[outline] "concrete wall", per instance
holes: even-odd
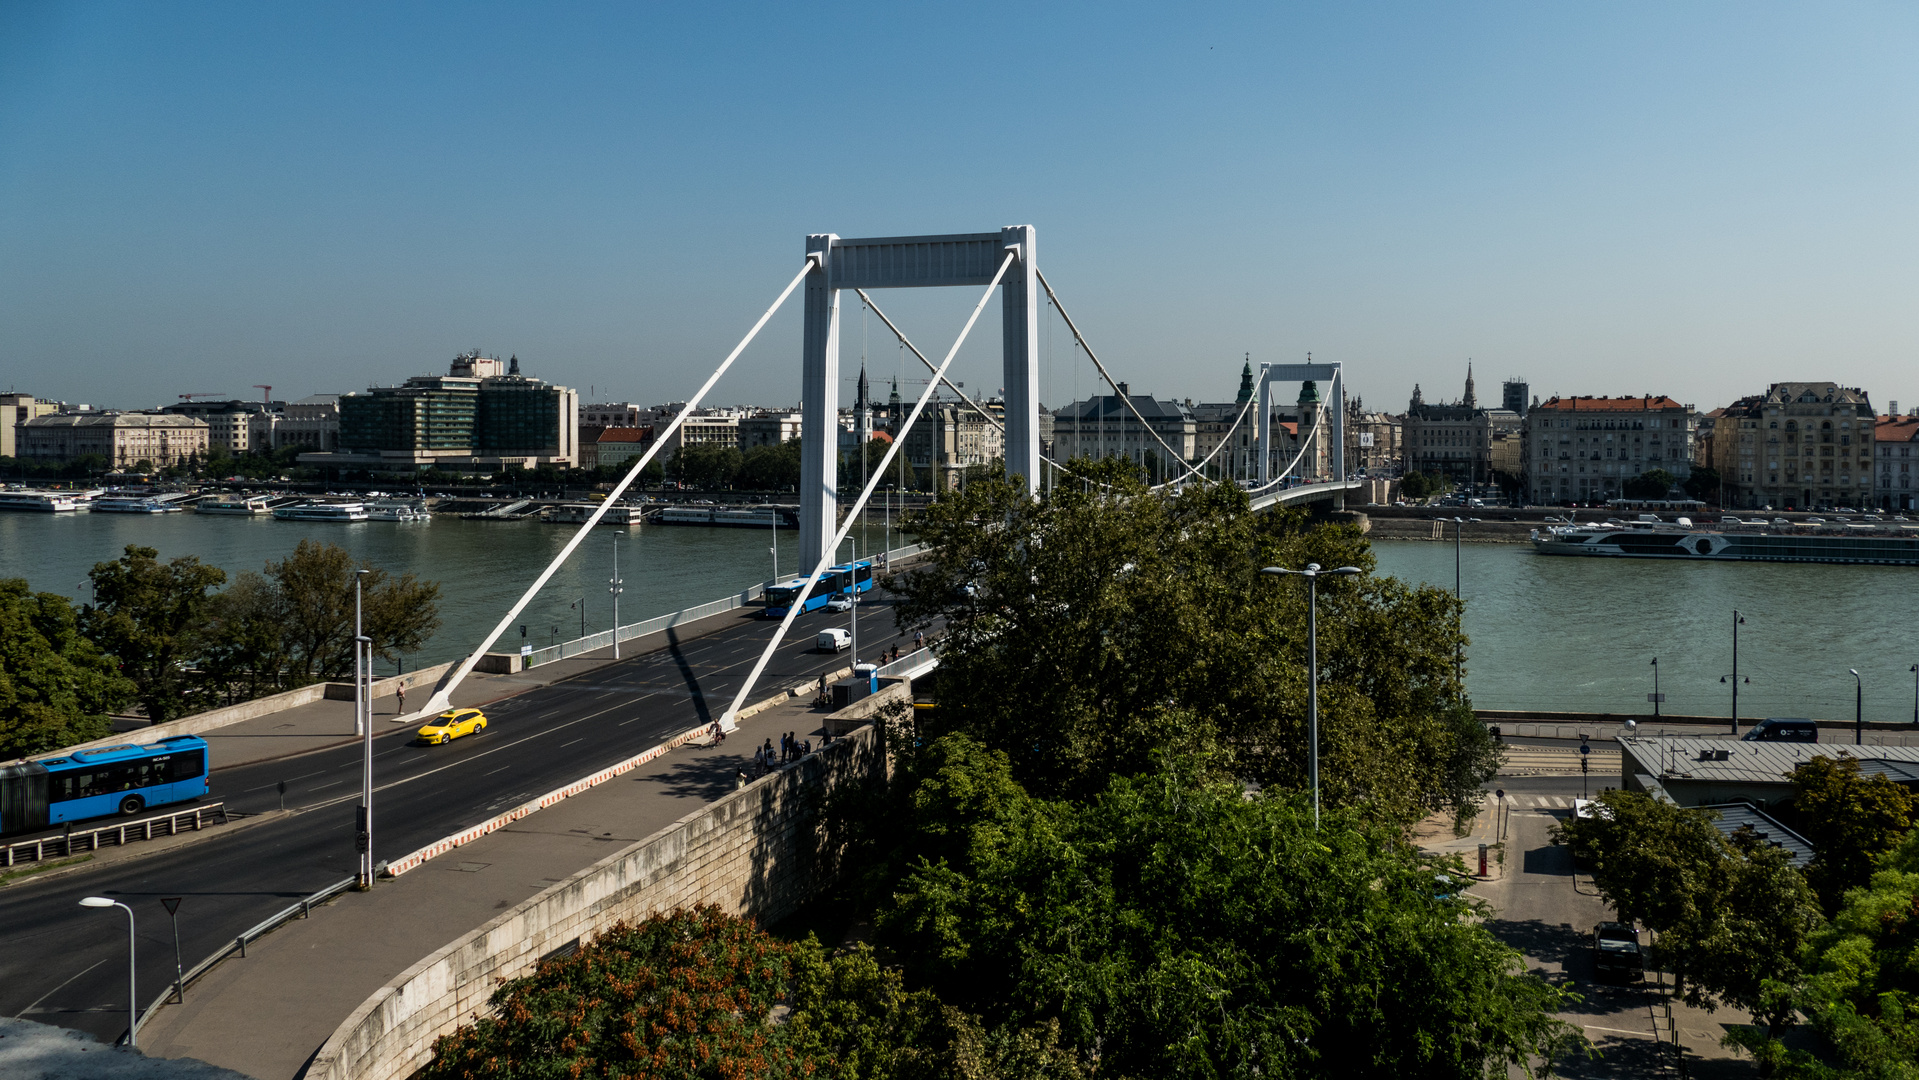
[[[836,871],[831,852],[824,851],[815,824],[823,796],[837,785],[880,779],[885,775],[884,753],[876,728],[868,727],[690,814],[657,833],[546,890],[420,961],[371,997],[321,1047],[305,1074],[308,1080],[402,1080],[429,1061],[433,1042],[484,1010],[499,981],[529,974],[541,957],[619,922],[704,902],[769,923],[790,915]]]
[[[309,686],[223,708],[196,714],[34,756],[41,758],[131,743],[148,743],[176,735],[198,734],[326,699],[352,699],[352,685],[344,683],[317,683]],[[375,697],[389,695],[401,685],[411,688],[436,681],[451,665],[443,664],[402,675],[374,681]]]

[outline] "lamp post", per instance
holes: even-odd
[[[613,618],[613,626],[612,630],[614,659],[618,660],[620,656],[618,632],[620,627],[619,614],[619,596],[623,590],[618,568],[617,551],[618,539],[622,534],[622,530],[615,530],[612,534],[612,576],[609,580],[609,591],[612,596]]]
[[[1661,714],[1660,708],[1664,696],[1659,692],[1658,665],[1657,657],[1653,657],[1651,661],[1653,676],[1654,687],[1649,699],[1654,705],[1654,718],[1659,718]]]
[[[1363,572],[1357,567],[1348,566],[1322,572],[1319,564],[1310,562],[1304,570],[1297,571],[1279,567],[1262,568],[1261,573],[1285,576],[1301,576],[1306,578],[1309,591],[1309,766],[1315,827],[1319,827],[1320,811],[1319,757],[1317,694],[1316,585],[1318,576],[1354,576]]]
[[[128,971],[129,985],[129,1017],[128,1048],[135,1048],[138,1020],[137,991],[137,978],[135,962],[135,924],[133,911],[128,905],[105,897],[91,896],[79,900],[80,907],[101,908],[119,907],[127,912],[129,941]]]
[[[1914,717],[1913,722],[1915,727],[1919,727],[1919,664],[1914,664],[1908,669],[1915,674],[1914,697]]]
[[[1849,669],[1849,673],[1855,678],[1856,689],[1855,700],[1855,745],[1863,744],[1863,720],[1862,716],[1863,692],[1863,681],[1859,672],[1855,669]]]
[[[357,817],[356,844],[360,857],[360,888],[370,890],[373,886],[373,866],[371,826],[371,813],[373,790],[373,745],[370,719],[372,707],[370,688],[371,639],[364,633],[361,614],[362,583],[368,570],[356,571],[355,586],[356,613],[355,617],[356,705],[356,723],[362,736],[363,749],[361,802]]]
[[[1732,656],[1733,660],[1731,677],[1732,697],[1731,734],[1738,736],[1738,710],[1737,703],[1740,681],[1738,673],[1738,640],[1739,626],[1745,621],[1735,608],[1733,612],[1732,639]],[[1727,682],[1726,678],[1722,676],[1722,682]]]
[[[579,599],[569,606],[578,610],[580,615],[580,636],[583,640],[587,635],[586,595],[584,593]]]

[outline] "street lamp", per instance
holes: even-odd
[[[1651,659],[1654,687],[1649,699],[1655,705],[1654,718],[1660,718],[1660,706],[1664,696],[1659,692],[1658,669],[1657,656]]]
[[[1908,669],[1915,674],[1914,705],[1914,725],[1919,728],[1919,664],[1914,664]]]
[[[1741,683],[1738,672],[1738,641],[1739,627],[1745,621],[1735,608],[1733,612],[1732,639],[1732,672],[1730,678],[1732,693],[1731,735],[1738,736],[1738,689]],[[1728,683],[1728,677],[1722,675],[1721,683]],[[1745,682],[1749,684],[1749,677]]]
[[[138,1022],[137,981],[135,961],[135,923],[133,910],[127,905],[105,897],[91,896],[79,900],[80,906],[91,908],[102,908],[119,907],[127,911],[129,931],[129,1018],[128,1047],[135,1048]]]
[[[620,628],[619,613],[619,597],[622,591],[622,581],[618,572],[617,551],[618,538],[622,533],[621,529],[612,532],[612,576],[609,580],[609,591],[612,596],[613,616],[613,627],[612,631],[614,660],[620,658],[618,633]]]
[[[1319,753],[1317,695],[1316,598],[1316,585],[1318,576],[1353,576],[1362,573],[1359,567],[1347,566],[1323,572],[1318,563],[1309,563],[1303,572],[1279,567],[1268,567],[1261,570],[1262,574],[1306,577],[1309,589],[1309,765],[1315,826],[1317,831],[1320,817]]]
[[[362,889],[369,890],[373,887],[373,869],[371,841],[371,811],[373,791],[373,743],[370,719],[372,712],[371,689],[371,638],[365,635],[362,625],[362,584],[368,570],[356,571],[355,586],[355,602],[356,724],[363,741],[362,794],[357,817],[356,844],[360,857],[360,884]]]
[[[1863,692],[1863,681],[1857,669],[1848,669],[1850,674],[1855,678],[1856,687],[1855,706],[1855,745],[1863,744],[1863,723],[1862,714]]]

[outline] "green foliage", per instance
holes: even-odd
[[[1790,1021],[1789,989],[1797,978],[1801,948],[1822,921],[1812,892],[1780,848],[1744,835],[1729,840],[1715,827],[1713,812],[1655,800],[1639,793],[1614,790],[1600,794],[1601,811],[1589,818],[1569,820],[1554,830],[1554,839],[1592,863],[1595,886],[1624,922],[1639,923],[1659,933],[1655,962],[1676,975],[1689,1003],[1710,1007],[1723,1003],[1745,1009],[1770,1030]]]
[[[11,758],[44,752],[113,734],[106,714],[134,700],[134,684],[117,673],[115,663],[80,633],[77,616],[67,598],[51,593],[32,593],[22,579],[0,579],[0,758]]]
[[[280,677],[287,660],[286,615],[284,599],[273,583],[258,573],[246,571],[207,605],[199,638],[201,643],[200,664],[210,686],[224,692],[229,702],[236,698],[246,700],[280,687]]]
[[[1863,777],[1858,759],[1849,757],[1839,759],[1817,756],[1796,767],[1790,775],[1796,789],[1793,807],[1796,825],[1818,852],[1807,873],[1827,912],[1837,911],[1847,891],[1867,884],[1877,861],[1898,847],[1912,829],[1913,798],[1905,788],[1882,775]]]
[[[1028,1030],[1057,1020],[1064,1042],[1098,1056],[1100,1072],[1120,1076],[1277,1076],[1480,1077],[1558,1053],[1573,1037],[1553,1016],[1564,996],[1524,971],[1520,958],[1477,924],[1470,902],[1436,894],[1435,870],[1401,842],[1396,828],[1367,826],[1351,813],[1333,812],[1317,832],[1304,799],[1286,796],[1245,797],[1233,783],[1193,783],[1170,769],[1137,779],[1118,779],[1086,804],[1037,799],[1019,786],[1007,757],[956,734],[929,744],[915,759],[899,850],[912,857],[877,921],[913,980],[1002,1030]]]
[[[937,681],[940,707],[926,737],[957,730],[1010,755],[1016,778],[1039,794],[1085,796],[1103,789],[1109,776],[1144,772],[1156,750],[1208,764],[1217,772],[1296,789],[1307,785],[1307,596],[1303,581],[1259,574],[1264,566],[1374,566],[1369,546],[1357,529],[1308,525],[1298,513],[1250,513],[1243,493],[1228,485],[1194,485],[1174,497],[1148,492],[1128,470],[1106,468],[1110,495],[1063,487],[1037,500],[1002,480],[981,481],[908,522],[933,549],[925,568],[891,578],[902,626],[949,619]],[[1370,574],[1319,582],[1321,782],[1329,806],[1362,805],[1383,819],[1410,821],[1438,807],[1470,812],[1481,782],[1495,773],[1499,750],[1470,715],[1455,669],[1460,605],[1449,593]]]
[[[354,577],[357,570],[367,570],[362,586],[362,625],[376,656],[390,662],[403,653],[417,651],[441,624],[438,612],[439,584],[419,581],[411,572],[395,577],[365,562],[356,567],[349,553],[338,545],[302,540],[289,557],[266,566],[266,576],[277,592],[277,604],[286,655],[293,670],[302,677],[337,678],[353,671]]]
[[[1623,496],[1630,499],[1643,499],[1653,500],[1666,498],[1678,479],[1664,469],[1652,469],[1638,477],[1625,480],[1621,486]]]
[[[1717,504],[1721,496],[1721,477],[1718,471],[1710,466],[1694,465],[1689,471],[1688,477],[1681,483],[1687,494],[1693,498],[1708,503]]]
[[[1791,999],[1825,1039],[1829,1064],[1798,1050],[1789,1051],[1768,1032],[1736,1031],[1727,1040],[1749,1051],[1776,1076],[1793,1080],[1914,1080],[1919,1077],[1919,868],[1919,833],[1889,855],[1867,886],[1849,891],[1831,923],[1811,938],[1805,950],[1805,979]]]
[[[159,723],[184,713],[191,680],[186,667],[196,648],[194,634],[214,588],[225,582],[224,571],[201,563],[196,556],[182,556],[162,565],[156,549],[129,544],[120,560],[96,564],[90,573],[95,601],[81,616],[82,629],[91,640],[119,660],[122,672],[134,681],[139,702],[152,723]]]
[[[794,439],[777,446],[757,446],[743,453],[736,481],[738,487],[751,490],[774,491],[798,488],[801,474],[801,459],[800,440]]]
[[[744,458],[736,446],[730,444],[705,443],[681,446],[667,467],[668,474],[695,488],[711,490],[732,487],[741,470]]]
[[[1402,496],[1409,499],[1423,499],[1443,491],[1450,486],[1443,477],[1417,472],[1410,472],[1401,477],[1400,488]]]

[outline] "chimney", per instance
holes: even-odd
[[[1130,397],[1129,383],[1122,381],[1116,384],[1120,397]]]

